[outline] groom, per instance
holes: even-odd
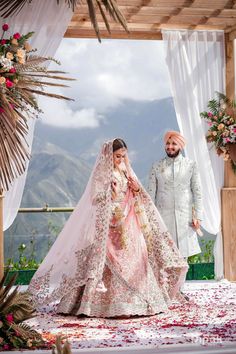
[[[196,232],[201,235],[200,225],[202,217],[202,199],[200,179],[195,162],[183,156],[182,151],[185,145],[185,138],[178,131],[168,131],[164,137],[166,157],[159,161],[154,163],[151,170],[149,180],[148,191],[163,219],[182,256],[186,258],[201,252]]]

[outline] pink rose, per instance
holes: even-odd
[[[213,117],[213,114],[210,112],[208,112],[208,116],[211,117]]]
[[[210,126],[212,126],[214,124],[211,122],[206,123]]]
[[[226,138],[226,140],[225,138],[226,142],[230,142],[230,138]]]
[[[9,71],[9,73],[16,73],[16,70],[13,66]]]
[[[233,132],[236,133],[236,128],[235,129],[234,127]]]
[[[14,34],[13,37],[13,38],[18,40],[19,39],[21,38],[20,32],[19,34],[18,32]]]
[[[6,44],[6,40],[4,39],[3,38],[0,42],[1,45],[5,45]]]
[[[6,320],[10,323],[12,323],[14,320],[13,314],[12,313],[8,313],[10,314],[6,315]]]
[[[4,344],[3,349],[4,350],[9,350],[10,348],[11,347],[7,344]]]
[[[2,29],[3,31],[7,31],[9,29],[9,25],[5,23],[4,25],[3,23]]]
[[[0,114],[4,113],[4,110],[1,106],[0,109]]]
[[[6,87],[8,88],[12,88],[14,85],[12,81],[8,79],[6,79]]]

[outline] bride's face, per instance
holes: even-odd
[[[126,148],[121,148],[119,149],[114,152],[113,153],[113,157],[114,167],[119,167],[119,166],[124,160],[126,156],[127,152]]]

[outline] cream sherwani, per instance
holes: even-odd
[[[169,158],[168,156],[160,161],[153,164],[150,174],[149,180],[148,191],[153,200],[181,253],[185,257],[187,257],[201,252],[197,235],[190,225],[192,221],[192,214],[193,210],[197,219],[202,219],[202,200],[200,179],[195,162],[180,154],[175,158]]]

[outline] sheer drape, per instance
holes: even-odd
[[[35,33],[30,41],[31,46],[38,49],[37,54],[43,56],[54,56],[55,53],[62,39],[72,15],[72,11],[65,2],[61,2],[58,6],[56,1],[39,0],[41,1],[33,0],[31,3],[26,5],[19,14],[8,19],[4,19],[0,18],[0,26],[4,23],[9,23],[10,28],[6,35],[7,36],[16,32],[23,34],[25,34],[33,30]],[[17,214],[21,201],[25,183],[27,172],[27,168],[25,174],[14,181],[9,191],[5,193],[4,204],[4,230],[6,230],[13,222]],[[29,150],[31,151],[35,121],[34,119],[29,122],[29,132],[27,137],[27,141],[29,145]]]
[[[223,278],[223,252],[221,228],[221,223],[220,190],[223,185],[223,160],[219,158],[213,150],[209,150],[205,137],[207,127],[200,117],[199,112],[206,110],[208,100],[214,97],[215,91],[225,92],[225,64],[224,41],[224,31],[219,31],[162,30],[162,33],[165,44],[166,52],[166,60],[170,76],[171,84],[177,119],[180,130],[187,139],[186,155],[197,162],[200,173],[203,190],[204,216],[202,225],[209,233],[217,235],[214,249],[215,261],[215,271],[217,279]]]

